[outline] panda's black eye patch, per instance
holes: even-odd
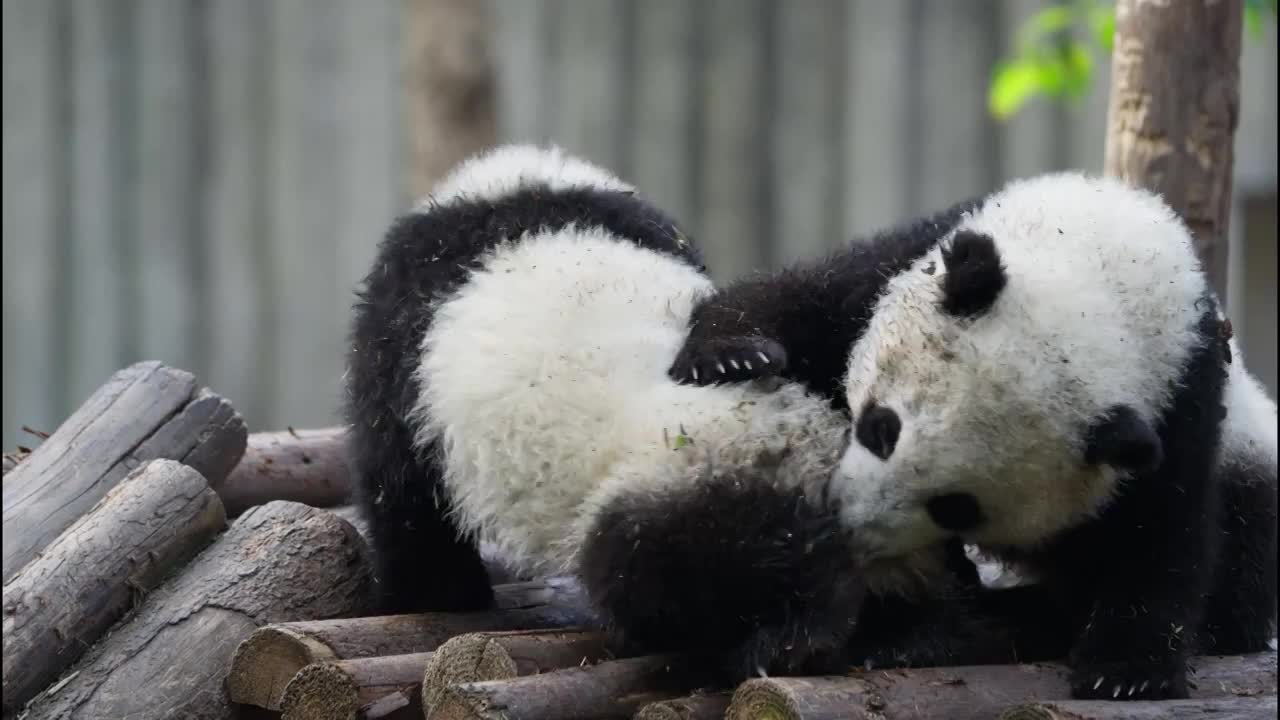
[[[886,460],[893,454],[901,429],[901,421],[897,414],[889,408],[870,402],[864,408],[856,425],[855,434],[858,442],[878,457]]]
[[[930,498],[926,503],[926,509],[930,517],[940,528],[952,532],[964,532],[977,526],[985,519],[976,498],[970,493],[949,493]]]

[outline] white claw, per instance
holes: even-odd
[[[744,360],[743,363],[747,370],[753,370],[753,367],[749,361]]]
[[[1149,681],[1144,681],[1141,685],[1139,689],[1139,692],[1145,692],[1149,686]]]
[[[736,370],[740,369],[740,367],[739,363],[735,360],[734,359],[730,359],[730,365]]]
[[[1118,697],[1122,689],[1122,685],[1116,685],[1113,690],[1113,699]]]
[[[699,376],[698,374],[698,370],[694,367],[692,370],[692,377],[694,381],[697,381]]]
[[[1105,679],[1105,676],[1100,676],[1096,681],[1092,689],[1097,690],[1103,683]]]
[[[1126,695],[1132,697],[1137,689],[1137,686],[1135,685],[1131,685]]]
[[[1162,690],[1166,689],[1169,685],[1169,681],[1165,680],[1167,681],[1162,681],[1160,685],[1160,689]]]
[[[767,355],[762,352],[757,353],[761,359],[764,364],[770,364],[771,362]]]
[[[716,366],[717,370],[720,374],[724,374],[726,371],[726,369],[723,364],[718,362]]]

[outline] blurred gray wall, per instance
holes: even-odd
[[[151,357],[191,370],[242,410],[254,430],[335,422],[350,294],[389,219],[408,204],[402,117],[399,0],[3,0],[3,444],[32,444],[19,427],[51,430],[116,368]],[[630,178],[696,232],[718,279],[818,254],[856,234],[993,188],[1006,178],[1057,168],[1101,169],[1108,68],[1102,66],[1091,97],[1071,107],[1039,103],[1004,126],[987,118],[986,78],[1020,21],[1041,4],[1032,0],[492,0],[502,139],[555,141]],[[1276,27],[1269,19],[1263,41],[1246,37],[1229,302],[1251,366],[1276,388]]]

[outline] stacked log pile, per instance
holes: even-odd
[[[229,402],[197,384],[190,374],[150,362],[120,370],[53,434],[31,433],[43,442],[4,457],[4,718],[281,718],[287,720],[349,720],[637,718],[653,720],[884,718],[1007,718],[1011,720],[1275,717],[1276,653],[1198,660],[1197,688],[1189,701],[1093,703],[1070,701],[1065,668],[1055,664],[851,672],[845,677],[754,679],[734,688],[701,687],[701,669],[680,656],[613,657],[603,637],[594,631],[576,583],[558,578],[522,582],[490,557],[498,602],[489,612],[368,616],[373,583],[362,524],[347,502],[349,483],[341,428],[249,434]]]

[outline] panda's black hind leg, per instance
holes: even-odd
[[[413,451],[407,430],[400,426],[381,432],[352,426],[350,438],[353,472],[357,479],[357,502],[368,524],[378,583],[377,612],[465,611],[491,608],[494,594],[476,543],[460,536],[454,524],[446,517],[446,507],[436,503],[441,472],[434,462],[421,462]]]
[[[1221,531],[1224,535],[1214,589],[1209,599],[1200,642],[1204,652],[1214,654],[1229,654],[1255,652],[1265,649],[1276,632],[1277,584],[1277,488],[1275,474],[1261,465],[1249,467],[1234,465],[1226,467],[1220,479],[1223,490]]]

